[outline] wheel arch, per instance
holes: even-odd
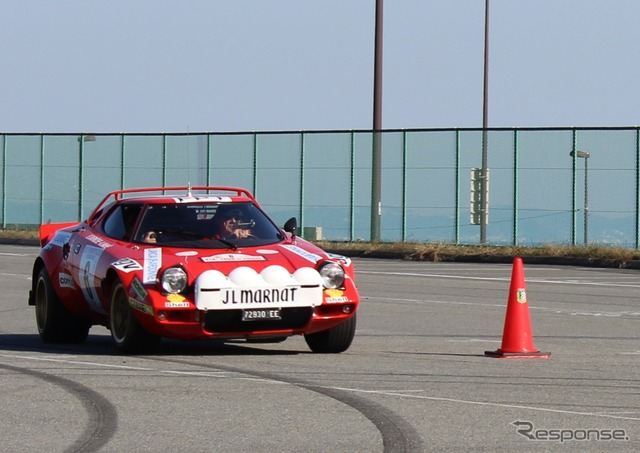
[[[35,289],[40,271],[45,267],[44,261],[41,257],[37,257],[35,261],[32,269],[31,278],[32,282],[31,283],[31,288],[29,292],[28,305],[31,306],[35,306]]]
[[[113,287],[115,283],[119,280],[125,284],[123,280],[121,275],[112,267],[108,269],[106,274],[101,283],[102,289],[102,293],[106,296],[105,299],[110,300]]]
[[[113,292],[115,287],[119,282],[122,286],[124,291],[127,296],[134,277],[131,273],[122,272],[111,266],[107,271],[105,276],[101,282],[101,290],[105,296],[105,300],[109,303],[108,308],[109,317],[111,317],[111,307]],[[138,321],[146,325],[144,316],[139,311],[134,309],[133,312],[134,316],[138,319]]]

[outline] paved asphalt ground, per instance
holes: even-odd
[[[500,348],[512,268],[510,264],[437,263],[355,258],[362,300],[356,337],[349,351],[336,355],[311,355],[302,338],[296,337],[279,344],[263,344],[165,341],[158,355],[125,357],[115,354],[107,329],[95,327],[85,345],[53,346],[43,344],[37,335],[33,307],[27,306],[30,268],[38,249],[30,246],[2,245],[0,253],[0,452],[64,451],[145,452],[267,452],[574,451],[640,451],[640,342],[638,338],[640,274],[638,270],[529,265],[524,268],[535,347],[552,353],[551,359],[498,359],[486,357],[483,351]]]

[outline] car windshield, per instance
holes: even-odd
[[[171,247],[202,248],[230,248],[249,247],[276,243],[283,239],[282,233],[264,213],[251,202],[234,203],[227,202],[223,203],[190,203],[150,204],[146,206],[135,235],[135,242]]]

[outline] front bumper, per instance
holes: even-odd
[[[358,303],[354,301],[342,304],[327,304],[314,307],[289,307],[281,309],[281,320],[242,321],[242,309],[204,311],[195,309],[176,309],[139,312],[138,319],[145,329],[156,335],[168,338],[188,340],[210,338],[235,338],[269,336],[287,336],[312,333],[329,329],[344,322],[355,314]]]

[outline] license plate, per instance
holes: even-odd
[[[260,309],[242,310],[242,321],[249,321],[272,320],[281,320],[281,314],[279,308],[271,308],[267,309]]]

